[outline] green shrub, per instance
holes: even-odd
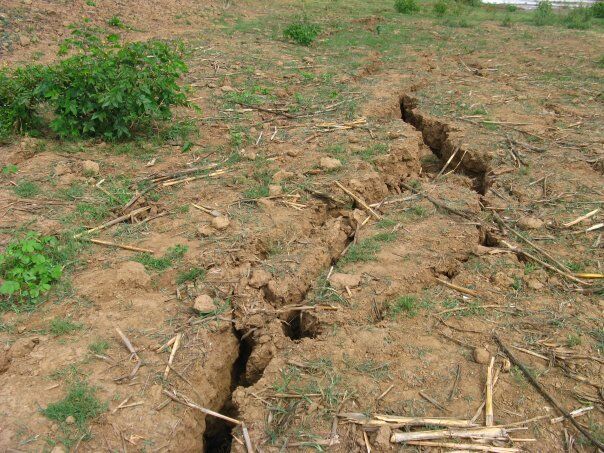
[[[316,39],[322,29],[318,24],[310,23],[306,17],[295,21],[286,27],[283,32],[285,38],[290,39],[300,45],[308,46]]]
[[[117,35],[110,35],[101,40],[99,30],[91,27],[74,28],[71,37],[61,46],[60,55],[64,55],[70,50],[76,50],[73,54],[49,66],[29,66],[0,74],[0,137],[5,136],[12,131],[40,128],[41,119],[37,112],[45,106],[55,114],[50,126],[61,138],[101,137],[108,140],[127,138],[135,132],[151,126],[154,121],[170,119],[172,106],[186,104],[186,96],[176,81],[187,69],[181,57],[180,51],[163,42],[153,41],[121,44]]]
[[[51,289],[51,284],[59,279],[62,274],[61,266],[56,263],[53,254],[57,247],[56,238],[41,236],[37,233],[30,232],[23,238],[9,243],[4,253],[0,254],[0,293],[1,297],[0,308],[11,308],[16,309],[36,303],[41,295]]]
[[[516,12],[518,9],[517,5],[509,4],[507,5],[506,6],[506,11],[509,12]]]
[[[562,21],[568,29],[578,29],[582,30],[587,29],[591,27],[591,22],[593,11],[591,8],[587,8],[582,6],[580,6],[570,10],[562,19]]]
[[[534,24],[540,26],[553,24],[556,18],[553,9],[551,2],[548,0],[541,0],[533,13],[532,19]]]
[[[8,139],[13,133],[31,129],[37,126],[39,122],[35,112],[36,107],[39,100],[34,91],[38,85],[43,74],[43,72],[40,66],[29,66],[31,67],[17,69],[13,71],[9,71],[6,69],[0,69],[0,143]]]
[[[420,10],[419,6],[416,0],[395,0],[394,6],[397,12],[404,14],[412,14]]]
[[[433,11],[436,16],[441,17],[445,15],[447,13],[448,9],[448,5],[446,1],[444,0],[438,0],[433,6]]]
[[[595,3],[591,6],[591,10],[593,17],[597,18],[604,19],[604,1],[600,0]]]

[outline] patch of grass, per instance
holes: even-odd
[[[349,263],[360,262],[365,262],[374,260],[381,249],[383,244],[385,243],[394,241],[397,237],[397,233],[385,232],[381,232],[372,237],[362,240],[350,246],[347,253],[343,256],[337,264],[341,266]]]
[[[18,168],[16,165],[12,164],[8,164],[8,165],[3,166],[0,171],[1,174],[4,175],[10,175],[14,174],[18,172]]]
[[[176,281],[178,285],[184,284],[184,283],[192,281],[200,280],[204,278],[206,274],[206,270],[202,268],[193,268],[189,270],[181,272],[177,275]]]
[[[13,192],[18,196],[24,198],[30,198],[35,196],[40,193],[40,189],[38,185],[34,182],[25,180],[21,180],[17,182],[17,185],[12,188]]]
[[[317,24],[309,22],[309,20],[304,17],[296,20],[286,27],[283,32],[284,37],[291,40],[300,45],[309,46],[318,36],[321,31],[321,27]]]
[[[402,296],[391,302],[387,303],[389,317],[396,319],[400,314],[404,314],[409,317],[415,317],[418,312],[417,307],[418,301],[416,297],[409,295],[405,295],[407,296]]]
[[[604,327],[594,329],[589,332],[590,336],[592,336],[596,341],[596,349],[597,349],[599,353],[604,353]]]
[[[59,423],[62,427],[68,428],[65,424],[67,417],[73,417],[76,427],[82,431],[86,430],[88,422],[99,415],[107,409],[107,404],[100,401],[96,398],[96,390],[84,381],[71,384],[65,399],[50,404],[41,412],[48,418]]]
[[[569,347],[574,347],[582,344],[582,341],[580,336],[576,334],[569,334],[566,341],[566,345]]]
[[[384,362],[380,363],[370,359],[358,362],[346,356],[345,355],[344,360],[346,366],[364,375],[369,376],[375,380],[379,381],[384,379],[390,377],[389,368],[389,363]]]
[[[446,0],[438,0],[434,3],[433,8],[433,13],[438,17],[442,17],[448,12],[449,6]]]
[[[599,0],[591,6],[591,12],[594,18],[604,19],[604,1],[600,0]]]
[[[379,143],[371,146],[356,153],[355,154],[359,156],[363,160],[371,162],[378,156],[383,155],[387,153],[389,148],[387,144]]]
[[[68,318],[55,317],[50,323],[49,330],[52,335],[56,336],[60,336],[70,334],[83,328],[83,325],[72,321]]]
[[[134,260],[144,265],[145,268],[157,271],[163,271],[173,266],[175,262],[183,258],[189,247],[182,245],[176,245],[176,246],[169,248],[163,256],[159,258],[157,258],[148,253],[143,253],[136,256]]]
[[[109,348],[109,344],[107,341],[103,340],[99,340],[94,342],[89,345],[89,349],[92,353],[101,355],[105,353],[105,351]]]
[[[395,0],[394,7],[397,12],[404,14],[412,14],[420,10],[419,6],[416,0]]]

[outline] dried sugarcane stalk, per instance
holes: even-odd
[[[501,427],[486,427],[484,428],[462,429],[454,429],[407,432],[399,432],[393,433],[390,439],[392,443],[398,443],[421,440],[432,440],[448,438],[459,438],[482,439],[497,439],[506,438],[508,433],[506,429]]]

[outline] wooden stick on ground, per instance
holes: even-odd
[[[574,220],[563,224],[564,227],[568,228],[588,219],[596,214],[600,211],[600,208],[596,208],[590,212],[582,216],[581,216]]]
[[[555,258],[545,250],[527,238],[510,226],[495,212],[493,212],[493,216],[497,223],[504,229],[506,229],[511,232],[517,237],[526,243],[546,257],[556,264],[560,269],[565,272],[569,270],[565,265]]]
[[[74,235],[75,240],[76,239],[86,234],[98,231],[103,230],[118,223],[120,223],[126,220],[139,214],[147,211],[152,208],[149,206],[145,206],[137,209],[131,212],[118,217],[112,220],[94,228],[87,230],[84,232]]]
[[[397,432],[393,433],[390,439],[392,443],[399,443],[417,440],[432,440],[448,438],[453,438],[490,439],[495,439],[506,438],[508,433],[506,429],[501,427],[483,427],[485,428],[463,429],[456,429],[434,430],[423,431],[403,432]]]
[[[485,409],[485,426],[489,427],[493,426],[493,370],[495,358],[491,356],[491,360],[487,370],[486,388]]]
[[[437,281],[443,285],[449,288],[457,291],[461,293],[469,295],[474,297],[478,297],[479,295],[478,291],[473,290],[453,284],[441,279],[437,278],[436,279]]]
[[[526,257],[559,274],[577,283],[585,285],[589,285],[591,284],[582,280],[578,279],[572,275],[557,268],[549,264],[529,253],[525,251],[513,246],[505,241],[501,241],[507,248],[515,253]]]
[[[175,390],[172,392],[164,388],[163,393],[174,401],[192,408],[198,410],[203,413],[223,420],[235,425],[242,425],[243,422],[203,407],[198,405],[182,394],[178,394]]]
[[[125,334],[123,333],[119,327],[115,327],[115,329],[118,334],[129,351],[133,357],[137,359],[140,363],[141,360],[132,344]]]
[[[383,218],[378,214],[361,198],[342,185],[339,181],[335,181],[336,185],[352,198],[358,203],[367,211],[377,219],[380,220]]]
[[[563,415],[567,419],[594,445],[599,449],[604,450],[604,444],[593,437],[591,433],[577,422],[573,417],[562,408],[536,380],[524,365],[514,357],[499,337],[495,334],[492,335],[494,339],[508,357],[510,361],[520,369],[527,379],[539,393]]]
[[[180,346],[181,339],[182,337],[182,333],[178,333],[176,336],[174,344],[169,358],[168,363],[164,372],[163,379],[167,379],[168,375],[174,359],[176,352]]]
[[[454,449],[462,451],[466,450],[473,451],[479,451],[495,453],[512,453],[521,452],[521,449],[514,447],[499,447],[484,445],[460,443],[429,441],[409,441],[408,445],[431,447],[440,447]]]
[[[433,204],[438,207],[445,210],[471,221],[475,221],[470,214],[453,208],[438,200],[425,193],[406,184],[401,182],[400,186],[413,193],[425,198]]]
[[[107,241],[96,239],[88,239],[88,241],[96,244],[108,246],[115,247],[127,250],[141,252],[151,253],[151,254],[155,253],[155,251],[150,249],[141,248],[139,247],[119,244]]]

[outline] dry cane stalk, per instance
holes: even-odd
[[[491,357],[491,361],[487,370],[486,393],[485,404],[485,426],[489,427],[493,426],[493,369],[495,357]]]
[[[181,340],[182,336],[182,333],[177,333],[175,341],[166,368],[163,375],[164,379],[167,379],[168,375],[174,359],[174,357],[180,345]]]
[[[431,440],[449,438],[494,439],[505,438],[507,435],[507,431],[505,428],[497,427],[484,427],[486,428],[464,429],[466,430],[452,429],[427,431],[401,432],[393,433],[391,437],[391,443],[399,443],[417,440]]]

